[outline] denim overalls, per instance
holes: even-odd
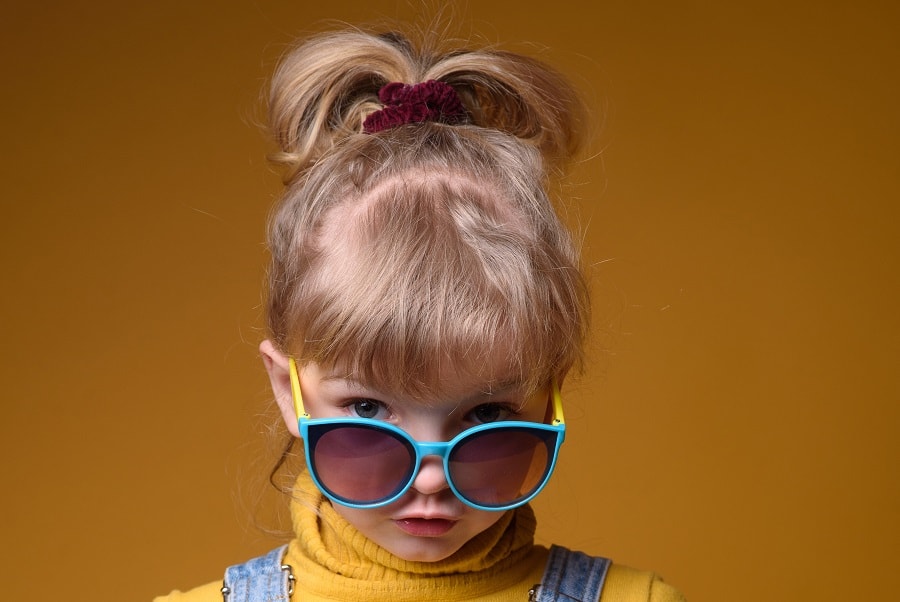
[[[557,546],[552,546],[541,584],[534,585],[528,593],[528,602],[595,602],[599,600],[610,560],[600,557],[594,557]],[[230,567],[226,571],[222,590],[224,602],[267,602],[288,601],[293,590],[295,578],[289,565],[281,564],[287,546],[282,546],[264,556]]]

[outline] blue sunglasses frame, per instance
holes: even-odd
[[[421,442],[414,439],[402,429],[391,424],[369,418],[338,418],[312,419],[304,408],[297,366],[294,358],[289,358],[289,369],[292,394],[300,435],[304,442],[304,449],[307,466],[315,484],[326,497],[336,503],[353,508],[366,509],[381,507],[396,501],[410,489],[420,471],[422,460],[427,456],[441,457],[446,481],[457,498],[475,509],[491,511],[504,511],[524,505],[541,492],[549,481],[556,465],[560,448],[565,438],[565,425],[560,390],[554,378],[552,385],[553,416],[550,424],[521,421],[502,421],[480,425],[465,430],[447,442]],[[548,462],[543,474],[533,490],[507,503],[499,504],[483,504],[469,498],[454,483],[450,467],[451,455],[459,445],[494,431],[527,432],[546,444],[548,455]],[[390,494],[376,500],[364,501],[349,499],[330,490],[321,480],[314,462],[313,451],[319,439],[332,430],[347,427],[358,428],[383,432],[404,444],[414,461],[412,466],[404,478]]]

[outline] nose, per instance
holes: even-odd
[[[428,455],[422,458],[420,469],[412,484],[412,488],[418,492],[425,495],[435,494],[449,488],[446,477],[441,456],[435,455]]]

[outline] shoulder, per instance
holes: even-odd
[[[190,590],[186,592],[174,591],[167,595],[155,598],[153,602],[222,602],[222,596],[221,590],[222,584],[220,581],[207,584]]]
[[[684,596],[672,586],[666,583],[655,573],[635,569],[622,565],[613,564],[609,567],[600,602],[685,602]]]

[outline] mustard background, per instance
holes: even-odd
[[[557,476],[537,502],[540,542],[556,542],[659,572],[692,600],[863,600],[890,597],[900,565],[898,243],[898,33],[900,5],[894,2],[557,1],[459,3],[460,29],[535,54],[564,70],[586,92],[595,115],[594,158],[576,170],[579,221],[587,226],[585,253],[591,267],[597,314],[589,371],[565,388],[569,434]],[[299,33],[322,28],[323,18],[363,23],[382,18],[414,19],[422,6],[398,1],[64,2],[5,5],[2,23],[2,317],[2,565],[3,599],[137,600],[219,579],[225,567],[276,545],[247,516],[272,527],[280,500],[263,483],[270,459],[263,434],[273,415],[256,346],[260,339],[265,217],[280,184],[263,159],[269,147],[258,128],[260,91],[278,56]]]

